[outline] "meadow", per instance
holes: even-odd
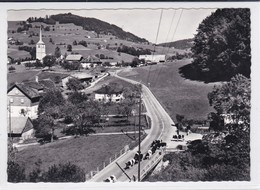
[[[207,114],[214,110],[209,104],[207,97],[208,93],[212,91],[214,85],[219,84],[219,83],[206,83],[197,81],[193,81],[183,78],[179,73],[179,68],[186,65],[192,61],[189,59],[182,60],[173,62],[162,63],[155,65],[143,67],[133,68],[128,68],[121,71],[119,75],[142,82],[148,86],[169,114],[174,121],[176,121],[175,118],[176,114],[181,114],[185,116],[185,118],[192,119],[207,119]]]
[[[35,163],[40,159],[42,163],[41,166],[41,170],[46,171],[50,166],[54,164],[65,163],[70,162],[84,169],[86,173],[90,172],[91,170],[95,170],[98,166],[102,165],[104,161],[108,161],[110,157],[112,157],[127,145],[133,143],[131,139],[125,135],[121,134],[122,135],[108,135],[92,136],[72,138],[61,140],[55,142],[42,145],[33,145],[25,149],[18,152],[16,156],[17,162],[21,165],[25,167],[26,174],[32,171],[36,167]]]

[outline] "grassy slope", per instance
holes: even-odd
[[[131,140],[127,136],[123,135],[105,135],[103,136],[94,136],[74,138],[62,140],[56,142],[43,145],[36,145],[20,151],[17,154],[17,161],[21,164],[26,168],[26,173],[30,172],[35,167],[34,163],[39,159],[43,160],[42,161],[42,169],[45,170],[53,164],[63,163],[70,162],[79,166],[83,168],[85,172],[90,172],[88,171],[94,170],[105,161],[108,161],[110,157],[114,156],[114,154],[119,152],[127,144],[131,143]]]
[[[46,46],[46,54],[54,54],[56,46],[59,46],[62,54],[69,54],[71,53],[66,51],[66,47],[68,44],[72,44],[74,40],[78,41],[84,40],[88,43],[88,47],[86,48],[82,46],[73,46],[72,50],[81,54],[84,56],[90,55],[101,54],[108,56],[114,57],[115,61],[119,61],[123,60],[126,62],[131,62],[134,56],[122,53],[120,57],[116,51],[108,50],[98,50],[96,43],[105,46],[109,44],[113,46],[122,44],[126,46],[154,50],[154,46],[152,44],[134,43],[129,41],[118,39],[114,36],[102,35],[98,38],[96,38],[96,33],[93,33],[90,31],[83,30],[82,27],[76,26],[73,24],[60,24],[58,25],[54,25],[54,32],[53,30],[53,26],[49,25],[51,29],[50,31],[43,31],[43,40]],[[27,37],[29,36],[29,34],[17,33],[13,33],[9,32],[7,37],[12,37],[16,40],[23,41],[25,46],[35,47],[35,45],[27,45],[32,39],[36,44],[39,40],[38,36]],[[22,57],[17,53],[19,47],[15,45],[9,45],[8,51],[8,55],[16,59],[25,57],[30,57],[29,52],[22,52]],[[179,50],[172,48],[168,49],[161,46],[155,46],[155,54],[160,54],[164,53],[172,54],[175,52],[183,53],[185,50]],[[33,27],[29,29],[30,32],[39,33],[39,28],[35,28],[36,25],[48,26],[43,23],[32,23]],[[16,22],[8,22],[8,30],[16,30],[21,25],[16,25]],[[52,38],[54,44],[50,43],[50,38]],[[61,43],[65,43],[65,45],[56,45]],[[90,38],[87,37],[90,36]]]
[[[146,83],[147,81],[149,71],[150,69],[150,78],[149,82],[151,86],[151,90],[161,103],[170,115],[173,120],[175,120],[175,114],[182,114],[188,118],[201,119],[206,118],[208,113],[213,110],[209,105],[207,95],[212,89],[214,85],[213,83],[206,84],[202,82],[192,81],[183,78],[179,75],[178,70],[181,66],[188,64],[191,60],[183,60],[178,62],[155,65],[146,67],[136,68],[122,72],[120,75]]]

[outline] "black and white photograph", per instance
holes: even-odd
[[[6,170],[8,183],[27,183],[31,184],[46,183],[84,183],[97,182],[105,184],[110,183],[169,182],[250,182],[252,178],[252,127],[258,127],[252,125],[251,105],[252,55],[252,11],[250,6],[230,7],[176,7],[172,6],[161,8],[103,8],[64,9],[56,7],[52,9],[7,9],[7,38],[6,73],[7,89],[5,115],[7,137]]]

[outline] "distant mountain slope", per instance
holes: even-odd
[[[57,21],[60,23],[73,23],[78,26],[82,26],[83,28],[84,29],[90,31],[94,31],[99,34],[101,33],[106,34],[110,34],[122,39],[135,42],[149,42],[145,39],[139,37],[129,32],[126,32],[117,26],[100,20],[95,18],[91,18],[83,17],[69,13],[65,14],[63,14],[51,15],[48,20],[44,19],[42,21],[48,23],[53,21]]]
[[[187,49],[192,47],[193,43],[193,39],[183,39],[185,40],[180,40],[172,42],[157,44],[165,47],[173,47],[177,49]]]

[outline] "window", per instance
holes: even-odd
[[[24,99],[21,99],[21,103],[23,104],[24,103]]]
[[[13,103],[13,98],[10,98],[9,102],[10,100],[10,103]]]

